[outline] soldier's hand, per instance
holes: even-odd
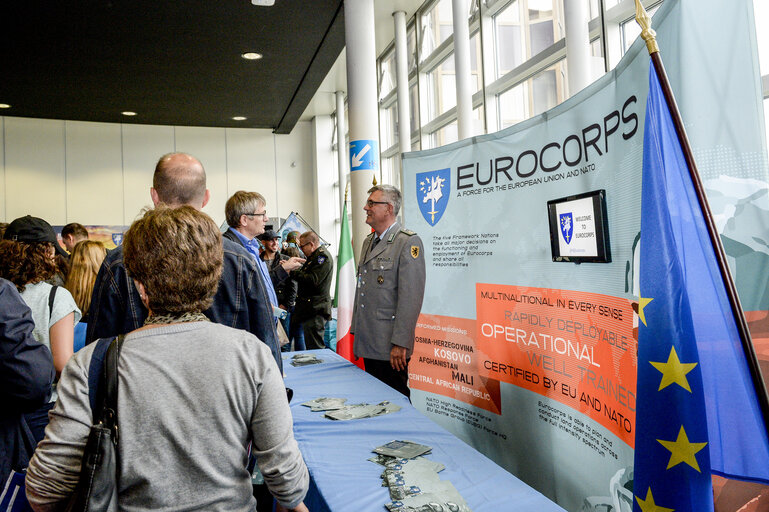
[[[408,350],[404,347],[393,345],[390,355],[390,362],[393,369],[397,371],[401,371],[406,369],[407,365],[406,355]]]
[[[290,272],[299,268],[303,265],[306,260],[302,258],[298,257],[292,257],[287,260],[280,261],[281,265],[286,272]]]

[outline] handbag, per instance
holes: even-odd
[[[75,491],[66,508],[66,512],[112,512],[118,510],[118,494],[117,481],[118,453],[117,449],[118,435],[117,422],[118,370],[118,362],[124,335],[111,340],[102,338],[94,351],[89,374],[89,392],[94,421],[84,450],[80,475]],[[104,346],[108,341],[109,345],[104,356]],[[101,372],[97,370],[101,363]],[[97,392],[92,393],[94,386]]]

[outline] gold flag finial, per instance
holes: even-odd
[[[656,32],[651,27],[651,19],[642,4],[640,0],[635,0],[636,8],[636,14],[635,18],[642,30],[641,37],[646,43],[649,54],[657,53],[660,51],[656,41]]]
[[[374,173],[372,183],[373,186],[377,186],[377,183],[376,176]]]

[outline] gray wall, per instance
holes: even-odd
[[[231,194],[240,189],[258,191],[266,197],[268,214],[285,217],[292,211],[298,211],[312,224],[317,224],[313,180],[313,153],[312,130],[309,122],[299,122],[290,135],[274,135],[269,129],[242,129],[118,124],[6,117],[0,117],[0,221],[9,222],[15,218],[28,214],[44,218],[54,226],[76,221],[88,225],[129,225],[143,207],[151,204],[149,193],[155,163],[161,155],[174,151],[188,152],[199,158],[206,169],[211,199],[205,210],[220,225],[224,220],[224,204]]]

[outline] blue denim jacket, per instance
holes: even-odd
[[[33,336],[34,323],[30,310],[12,283],[4,279],[0,279],[0,485],[4,485],[11,469],[21,470],[27,466],[34,447],[34,443],[26,425],[22,420],[22,413],[33,411],[47,403],[51,393],[55,372],[49,349],[35,340]]]
[[[282,359],[271,306],[262,277],[250,254],[240,245],[225,238],[223,242],[224,263],[220,284],[211,307],[203,313],[214,322],[251,332],[268,346],[282,372]],[[95,283],[89,313],[90,317],[86,339],[87,344],[101,338],[127,333],[141,327],[148,314],[131,279],[127,275],[123,262],[122,245],[109,253],[102,264]]]

